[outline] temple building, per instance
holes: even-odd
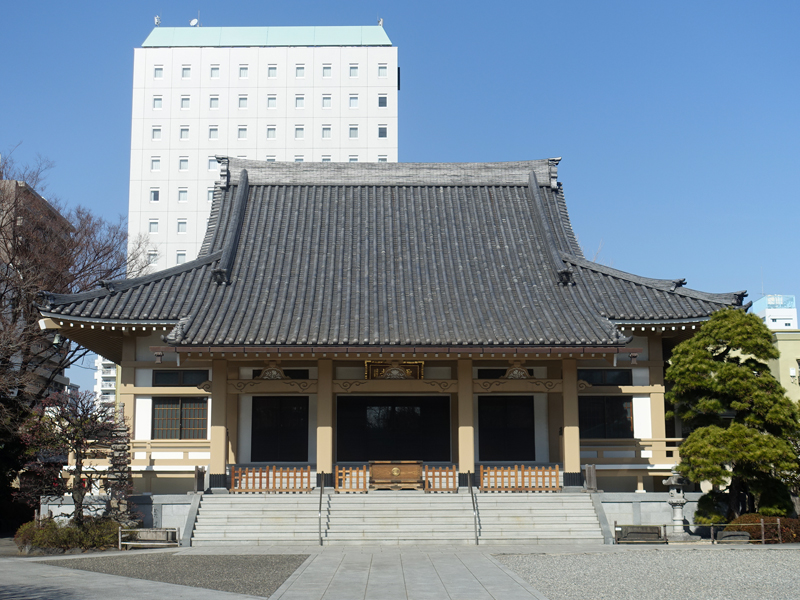
[[[118,398],[131,425],[134,480],[137,492],[174,493],[192,489],[195,467],[206,467],[212,487],[228,487],[233,469],[257,466],[302,467],[324,479],[338,467],[365,465],[371,461],[422,461],[425,465],[454,467],[462,484],[482,466],[556,466],[565,487],[582,485],[584,464],[596,465],[598,486],[608,491],[658,491],[679,459],[680,423],[665,421],[664,368],[671,349],[718,309],[742,305],[745,292],[718,294],[689,290],[682,279],[654,279],[633,275],[585,259],[573,232],[557,171],[558,159],[503,163],[313,163],[265,162],[219,157],[221,179],[216,185],[208,228],[198,259],[135,279],[103,282],[97,290],[76,295],[42,294],[42,324],[121,365]]]

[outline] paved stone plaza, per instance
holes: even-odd
[[[57,557],[0,558],[0,600],[107,600],[114,597],[127,600],[164,599],[219,600],[268,597],[275,600],[351,600],[355,598],[386,600],[518,600],[580,600],[611,599],[662,600],[667,589],[684,600],[733,600],[741,598],[799,599],[800,593],[800,545],[757,547],[672,546],[522,547],[511,546],[457,547],[452,546],[254,547],[148,550]]]

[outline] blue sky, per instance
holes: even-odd
[[[204,26],[372,25],[383,16],[385,29],[398,50],[403,82],[399,97],[399,153],[401,162],[498,161],[564,157],[559,168],[574,228],[588,258],[644,276],[687,279],[688,287],[715,292],[748,290],[753,301],[765,293],[800,294],[794,263],[800,166],[799,2],[540,2],[303,1],[226,3],[140,0],[136,2],[5,3],[0,48],[5,65],[0,102],[0,153],[21,141],[16,157],[24,161],[40,153],[56,161],[48,192],[71,204],[83,204],[112,219],[127,210],[133,48],[146,38],[158,13],[164,26],[184,26],[199,13]]]

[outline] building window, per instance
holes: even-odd
[[[267,127],[267,138],[270,139],[275,139],[276,137],[276,129],[273,125],[273,127]]]
[[[378,137],[381,138],[387,138],[387,126],[383,125],[379,125],[378,130]]]
[[[248,72],[249,70],[247,65],[240,65],[239,70],[239,78],[242,79],[247,79],[248,77]]]
[[[151,160],[151,171],[160,171],[160,157],[152,157]]]
[[[156,219],[151,219],[149,222],[149,227],[148,232],[151,234],[157,234],[158,232],[158,220]]]
[[[212,188],[208,188],[207,193],[207,200],[208,202],[212,202],[213,201],[214,193],[214,189]]]
[[[349,161],[350,163],[354,163],[358,162],[358,156],[349,156]]]
[[[349,68],[349,76],[352,78],[357,78],[358,76],[358,65],[355,65],[351,64]]]
[[[385,64],[379,64],[378,67],[378,77],[381,78],[386,78],[388,75],[388,66]]]
[[[305,68],[304,70],[304,65],[297,65],[296,68],[296,78],[304,78]]]
[[[181,99],[180,103],[180,107],[183,111],[190,108],[190,96],[182,96]]]
[[[152,373],[152,387],[193,387],[209,380],[209,372],[207,369],[183,370],[177,369],[173,370],[161,369],[155,369]]]
[[[187,219],[178,219],[177,224],[177,233],[187,233],[188,229]]]
[[[154,110],[158,110],[162,109],[162,96],[154,96],[153,99],[153,108]]]
[[[277,78],[277,66],[275,65],[269,65],[267,70],[267,74],[268,78]]]
[[[154,79],[162,79],[163,77],[163,67],[161,66],[155,66],[154,68],[153,75]]]
[[[294,161],[295,162],[304,162],[304,157],[302,156],[295,156]]]
[[[321,157],[321,162],[331,162],[331,158],[329,155],[325,155]]]
[[[218,109],[219,107],[219,96],[213,95],[209,97],[209,108],[212,109]]]
[[[176,256],[176,264],[179,265],[184,264],[186,261],[186,252],[184,251],[177,251]]]
[[[295,108],[304,108],[304,96],[302,95],[297,95],[295,98]]]
[[[188,140],[189,138],[189,128],[187,127],[184,127],[180,128],[180,139],[183,140]]]
[[[579,426],[580,438],[595,438],[604,439],[633,438],[632,401],[631,396],[580,396],[579,401]]]
[[[358,126],[352,124],[349,128],[349,138],[352,139],[357,139],[358,137]]]
[[[188,189],[186,188],[179,188],[178,193],[178,202],[187,202],[188,200]]]
[[[243,140],[247,139],[247,127],[239,127],[238,130],[238,134],[237,136],[239,140]]]
[[[218,139],[219,135],[218,131],[218,127],[214,126],[210,127],[209,128],[209,134],[208,136],[210,140],[214,140]]]
[[[158,202],[160,198],[160,190],[156,189],[151,189],[150,192],[150,201],[153,202]]]
[[[240,95],[238,99],[238,108],[241,109],[246,109],[248,105],[248,99],[246,95]]]
[[[387,157],[388,156],[383,155],[379,155],[378,158],[378,162],[380,163],[384,163],[388,162]]]
[[[154,140],[161,140],[161,128],[159,127],[154,127],[152,130],[152,134],[151,139]]]
[[[273,109],[277,108],[277,97],[274,95],[272,95],[267,97],[267,108],[269,109]]]
[[[183,66],[182,69],[182,77],[183,79],[187,79],[191,77],[191,67],[187,66]]]
[[[387,95],[383,94],[378,96],[378,107],[380,108],[384,108],[388,106],[388,99]]]
[[[325,139],[330,139],[331,137],[331,126],[329,125],[323,125],[322,128],[322,138]]]
[[[207,398],[193,397],[176,398],[162,397],[153,397],[152,439],[206,439],[208,414],[207,407]]]
[[[148,251],[147,256],[147,260],[149,265],[156,265],[158,260],[158,253],[154,251]]]
[[[208,162],[208,170],[210,171],[214,171],[218,170],[218,163],[215,157],[209,157]]]
[[[577,378],[595,386],[615,386],[632,385],[632,369],[578,369]]]
[[[358,95],[350,95],[349,100],[349,108],[353,109],[357,109],[358,107]]]
[[[322,66],[322,77],[324,78],[328,78],[332,77],[332,66],[328,64]]]
[[[267,157],[266,155],[266,162],[276,162],[276,157],[272,155],[268,155]]]
[[[179,160],[179,171],[187,171],[189,167],[189,162],[188,157],[180,157]]]
[[[331,108],[332,104],[331,96],[329,95],[323,95],[322,98],[322,108]]]
[[[304,139],[304,127],[300,126],[296,126],[298,127],[295,127],[295,139]]]
[[[218,65],[211,65],[210,70],[210,78],[215,79],[219,78],[220,74],[220,69]]]

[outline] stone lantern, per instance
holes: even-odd
[[[689,482],[673,469],[671,476],[663,480],[663,484],[669,486],[669,498],[667,501],[673,510],[673,515],[672,520],[673,524],[672,531],[673,535],[678,534],[684,534],[684,506],[687,501],[684,496],[684,488]]]

